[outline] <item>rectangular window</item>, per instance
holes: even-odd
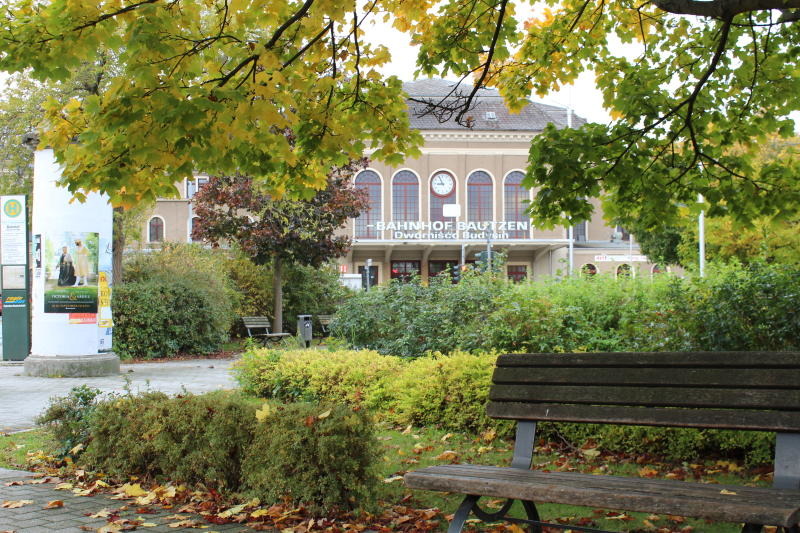
[[[189,199],[193,198],[199,188],[208,183],[209,179],[208,177],[199,177],[187,180],[186,187],[186,197]]]
[[[523,281],[527,279],[527,265],[507,265],[507,275],[509,279],[515,282],[519,282]]]
[[[398,279],[405,283],[410,280],[412,276],[420,274],[420,261],[392,261],[391,266],[391,279]]]
[[[583,221],[578,223],[573,226],[573,238],[575,242],[587,242],[587,221]]]
[[[446,273],[453,276],[453,269],[457,268],[460,262],[456,260],[433,260],[428,262],[428,275],[430,279],[444,273]],[[453,282],[457,281],[454,278]]]

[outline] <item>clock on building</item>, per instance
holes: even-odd
[[[431,178],[431,189],[434,194],[441,197],[445,197],[450,195],[454,189],[455,183],[453,176],[446,172],[438,172]]]

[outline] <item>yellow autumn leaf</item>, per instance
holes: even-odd
[[[720,494],[725,495],[737,495],[737,493],[733,491],[725,490],[727,489],[722,489],[720,492]]]
[[[331,411],[330,409],[318,415],[318,419],[322,419],[326,418],[331,415]]]
[[[149,493],[143,489],[139,483],[131,484],[127,483],[120,487],[120,491],[127,495],[129,497],[140,497]]]

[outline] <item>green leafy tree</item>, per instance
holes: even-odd
[[[399,79],[381,76],[376,68],[390,60],[388,49],[365,42],[363,24],[382,16],[420,45],[417,74],[455,76],[474,83],[430,104],[429,112],[470,126],[477,88],[496,85],[514,110],[522,106],[531,92],[545,94],[592,70],[614,121],[609,125],[587,124],[576,130],[549,127],[532,142],[527,185],[540,189],[531,210],[538,222],[552,224],[587,218],[592,208],[587,198],[603,197],[605,214],[618,221],[643,220],[649,225],[678,217],[682,205],[694,205],[698,192],[705,196],[709,215],[729,214],[738,220],[794,213],[800,203],[797,181],[800,165],[795,159],[755,167],[754,156],[769,135],[791,135],[794,124],[786,116],[800,107],[800,72],[797,68],[800,0],[643,0],[545,0],[543,13],[519,28],[518,0],[375,0],[364,5],[333,0],[121,0],[96,4],[63,0],[8,0],[0,33],[0,68],[11,71],[30,69],[40,78],[64,79],[84,62],[92,61],[99,46],[114,54],[121,68],[104,93],[49,106],[44,140],[55,148],[72,191],[103,190],[119,205],[175,194],[174,184],[199,169],[217,175],[245,174],[266,185],[274,195],[311,196],[326,185],[328,169],[358,157],[369,147],[372,158],[392,164],[417,153],[422,137],[410,129]],[[614,43],[628,44],[633,53],[620,52]]]
[[[194,198],[196,215],[200,218],[193,232],[193,238],[218,245],[226,241],[236,242],[240,249],[257,264],[271,263],[273,272],[273,332],[283,332],[283,304],[282,287],[284,264],[289,263],[319,267],[330,259],[346,255],[350,245],[349,237],[334,233],[350,219],[358,216],[368,205],[363,192],[353,186],[351,177],[356,170],[365,166],[365,160],[358,160],[330,172],[326,188],[318,191],[308,200],[277,199],[259,189],[252,178],[239,176],[233,177],[214,177],[198,191]]]

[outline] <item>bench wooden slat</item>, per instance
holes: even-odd
[[[800,410],[800,390],[778,389],[710,389],[675,387],[634,387],[600,386],[544,385],[505,385],[501,384],[492,386],[489,399],[496,401],[536,402],[664,407],[702,407],[793,410]]]
[[[758,368],[800,368],[800,352],[658,352],[636,353],[607,353],[565,354],[506,354],[498,357],[497,366],[530,367],[602,367],[695,367],[728,368],[736,367],[753,369]]]
[[[731,388],[771,388],[800,389],[800,368],[784,369],[779,370],[762,368],[754,369],[729,368],[723,369],[695,368],[642,368],[570,367],[562,368],[520,367],[497,367],[493,375],[493,382],[497,384],[550,384],[640,386],[687,386]]]
[[[800,491],[792,490],[683,482],[679,481],[630,478],[573,473],[529,471],[520,469],[471,465],[441,465],[407,473],[404,482],[411,488],[544,502],[577,505],[705,518],[711,520],[767,524],[789,527],[800,521]],[[722,489],[736,494],[721,494]]]
[[[487,406],[487,414],[491,417],[500,419],[614,424],[746,430],[788,432],[800,432],[800,413],[792,411],[733,410],[724,409],[708,410],[643,407],[609,406],[543,403],[539,404],[530,404],[514,402],[490,402]]]
[[[246,327],[271,327],[271,320],[267,317],[242,317],[242,320]]]

